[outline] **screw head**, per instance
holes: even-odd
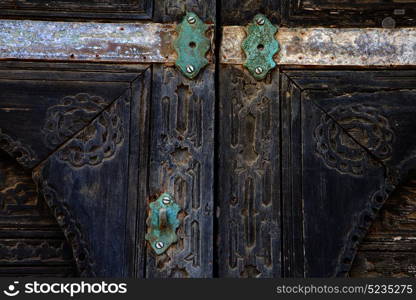
[[[160,241],[158,242],[156,242],[155,247],[158,249],[162,249],[164,247],[164,243]]]
[[[255,73],[257,74],[261,74],[263,71],[264,70],[260,67],[256,67],[255,69]]]
[[[387,17],[382,20],[382,27],[385,28],[395,28],[396,25],[396,21],[391,17]]]
[[[191,16],[187,18],[188,23],[190,24],[194,24],[196,22],[196,18],[192,16]]]
[[[171,203],[171,199],[168,197],[164,197],[162,200],[163,203],[166,204],[166,205]]]
[[[260,26],[265,24],[265,22],[264,18],[261,17],[257,19],[256,22],[259,26],[260,24]]]
[[[186,71],[189,73],[193,73],[195,70],[194,66],[190,65],[187,65],[186,67]]]

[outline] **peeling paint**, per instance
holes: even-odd
[[[169,62],[175,62],[176,55],[171,45],[176,35],[174,24],[142,23],[93,23],[59,22],[20,20],[0,20],[0,59],[63,60],[100,61],[158,63]]]

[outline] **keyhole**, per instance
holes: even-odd
[[[257,47],[258,50],[262,51],[264,49],[264,45],[263,44],[259,44]]]
[[[191,48],[195,48],[196,47],[196,43],[192,41],[192,42],[189,43],[189,45]]]

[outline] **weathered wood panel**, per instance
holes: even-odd
[[[54,1],[32,0],[3,0],[0,4],[0,17],[27,17],[50,18],[78,18],[87,19],[91,18],[100,19],[148,19],[152,18],[153,0],[119,0],[115,1],[105,0],[88,0],[74,1],[60,0]]]
[[[132,66],[23,63],[4,63],[0,67],[4,101],[0,108],[3,115],[1,126],[2,134],[11,137],[18,137],[20,148],[26,149],[30,146],[34,153],[40,153],[34,172],[34,177],[37,189],[45,200],[72,247],[75,260],[80,275],[131,277],[143,271],[143,266],[136,262],[137,252],[143,252],[144,242],[136,237],[146,228],[137,228],[138,220],[137,204],[144,195],[142,189],[147,184],[139,185],[140,177],[147,173],[146,149],[141,147],[146,144],[148,128],[147,124],[148,108],[147,98],[150,81],[150,70],[146,72],[146,67]],[[17,161],[27,168],[22,153],[15,150],[9,142],[14,140],[2,138],[2,148],[17,157]],[[22,94],[22,88],[28,92]]]
[[[128,135],[131,95],[129,90],[115,100],[90,123],[66,143],[55,151],[49,158],[35,169],[36,182],[61,225],[69,240],[75,234],[77,241],[71,243],[84,249],[78,249],[74,251],[75,258],[82,274],[105,277],[110,276],[122,277],[127,276],[126,245],[126,221],[127,212],[130,208],[128,204],[128,154],[129,144]],[[58,212],[60,206],[64,208],[61,213]]]
[[[258,13],[262,13],[269,17],[273,23],[288,27],[301,26],[301,27],[312,26],[351,27],[374,27],[389,26],[393,25],[398,26],[415,26],[416,2],[411,0],[364,0],[360,1],[352,0],[301,0],[297,1],[291,0],[243,0],[239,1],[233,0],[223,0],[221,3],[221,23],[224,25],[246,25]]]
[[[163,192],[170,192],[182,209],[179,215],[181,224],[177,232],[179,240],[162,255],[156,256],[152,248],[147,245],[146,262],[146,278],[163,277],[213,277],[213,246],[214,234],[213,230],[214,208],[214,143],[215,101],[214,65],[210,64],[193,80],[188,80],[174,67],[159,65],[153,65],[151,112],[150,123],[151,132],[150,139],[149,190],[147,202],[140,202],[139,210],[148,211],[148,202],[153,201]],[[204,21],[210,23],[216,22],[216,1],[182,0],[156,1],[154,20],[160,22],[180,21],[187,11],[195,12]],[[208,56],[213,54],[212,48]]]
[[[203,70],[196,80],[191,80],[179,75],[177,70],[171,67],[159,66],[154,66],[151,121],[150,172],[149,184],[150,188],[149,201],[155,200],[162,192],[169,192],[182,209],[179,215],[181,224],[178,230],[178,242],[170,247],[164,254],[157,256],[152,249],[148,246],[147,257],[147,277],[213,277],[213,222],[214,204],[213,200],[214,168],[214,137],[215,103],[213,73],[212,65]],[[148,209],[148,203],[141,203],[141,210]]]
[[[407,175],[403,181],[387,200],[376,219],[369,230],[367,235],[359,245],[357,254],[350,272],[350,277],[416,277],[416,238],[415,234],[416,226],[416,176],[414,168]]]
[[[66,141],[85,126],[89,122],[114,99],[131,86],[127,78],[133,79],[134,75],[125,73],[126,69],[118,67],[83,66],[79,65],[49,64],[32,64],[22,64],[5,62],[0,65],[0,87],[2,91],[0,98],[0,148],[7,152],[25,167],[32,167],[42,161],[55,149]]]
[[[416,109],[414,102],[415,97],[414,88],[415,80],[413,71],[303,71],[287,71],[282,79],[282,110],[284,123],[291,121],[283,131],[283,149],[296,149],[300,143],[303,147],[291,152],[289,159],[293,159],[293,165],[289,166],[289,186],[283,190],[283,222],[295,224],[295,227],[288,232],[289,240],[284,239],[284,259],[290,263],[284,267],[290,274],[302,276],[325,276],[345,275],[355,255],[356,248],[366,231],[377,211],[402,175],[406,173],[408,168],[414,165],[414,137],[412,112]],[[291,196],[296,186],[301,186],[301,193],[295,197]],[[292,207],[303,208],[302,212],[293,213]],[[300,255],[304,250],[305,258]],[[328,240],[332,243],[322,243]]]
[[[248,72],[241,67],[227,66],[221,66],[220,72],[220,87],[218,151],[217,159],[218,171],[217,177],[218,197],[218,229],[216,240],[219,277],[280,277],[281,262],[280,257],[280,166],[280,143],[279,128],[280,124],[278,87],[279,72],[272,72],[265,82],[259,82],[252,78]]]
[[[154,12],[153,19],[154,21],[166,23],[171,22],[180,22],[185,14],[188,12],[193,12],[197,14],[204,22],[213,24],[216,23],[216,5],[217,1],[211,0],[154,0]]]
[[[36,186],[32,179],[31,171],[24,168],[3,151],[0,151],[0,267],[0,276],[34,275],[39,276],[75,276],[77,272],[72,255],[72,250],[42,197],[37,193]]]
[[[281,0],[259,0],[255,1],[251,0],[221,0],[221,25],[235,25],[244,26],[248,24],[256,14],[261,13],[265,15],[269,18],[272,23],[276,24],[280,24],[281,14]]]
[[[300,186],[302,179],[302,139],[300,134],[301,130],[300,98],[301,90],[283,73],[280,78],[281,82],[280,100],[281,104],[281,166],[281,194],[282,199],[281,210],[282,220],[281,224],[282,230],[282,277],[305,277],[304,262],[304,253],[303,241],[304,237],[302,192]]]
[[[416,11],[416,1],[408,0],[409,1],[395,0],[362,0],[358,1],[352,0],[301,0],[297,1],[287,0],[281,0],[282,4],[282,23],[286,26],[302,26],[313,25],[343,27],[357,27],[406,26],[414,26],[416,21],[415,19]]]
[[[52,19],[97,19],[152,20],[160,22],[169,22],[180,21],[181,17],[188,11],[196,13],[206,21],[215,22],[216,2],[211,0],[207,1],[193,0],[119,0],[115,1],[105,0],[93,0],[71,1],[62,0],[54,1],[47,1],[37,0],[33,1],[23,0],[4,0],[0,5],[0,17],[7,17],[33,18]]]

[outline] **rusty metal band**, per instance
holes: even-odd
[[[276,37],[281,48],[279,52],[274,58],[278,65],[305,65],[328,66],[396,66],[416,65],[416,28],[383,29],[379,28],[279,28]],[[243,64],[246,59],[240,46],[246,35],[244,27],[236,26],[223,27],[222,45],[220,51],[221,63],[230,64]]]
[[[88,61],[138,63],[174,63],[176,59],[176,54],[173,48],[173,42],[176,36],[174,24],[142,23],[97,23],[75,22],[61,22],[18,20],[0,20],[0,59],[50,60],[59,61]]]
[[[107,23],[61,22],[18,20],[0,20],[0,59],[44,60],[59,61],[84,61],[138,63],[162,63],[173,64],[177,57],[172,43],[176,39],[175,24],[143,23]],[[395,66],[416,65],[416,28],[383,29],[379,28],[280,28],[276,35],[281,48],[274,60],[280,65],[351,66]],[[246,35],[245,28],[241,26],[224,26],[223,30],[220,62],[226,64],[244,64],[245,58],[240,46]]]

